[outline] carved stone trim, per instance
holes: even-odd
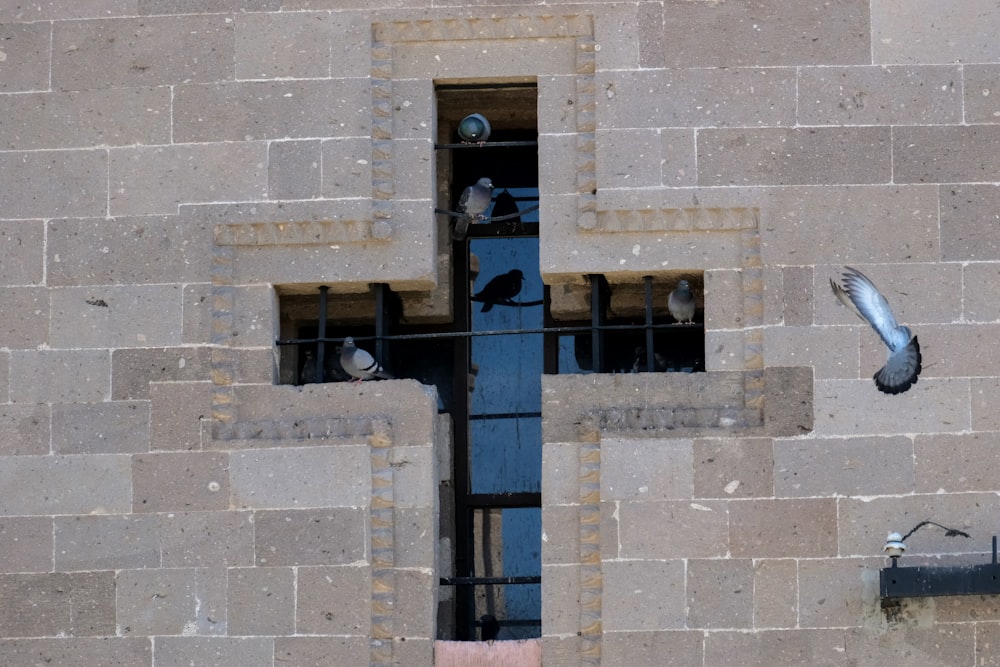
[[[476,17],[447,17],[411,20],[387,21],[374,24],[373,36],[376,42],[447,41],[478,39],[503,39],[567,37],[593,35],[593,21],[591,16],[586,14],[568,14],[564,15],[539,14],[535,15]]]
[[[595,219],[580,218],[577,223],[582,232],[650,232],[727,231],[757,230],[759,223],[759,210],[755,208],[667,208],[663,209],[622,210],[606,210],[598,211]]]
[[[362,243],[388,240],[389,235],[371,220],[326,220],[320,221],[236,223],[215,225],[214,230],[214,241],[217,246],[320,245],[347,243]]]

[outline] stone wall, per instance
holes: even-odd
[[[1000,429],[1000,222],[999,12],[994,2],[921,0],[592,2],[582,3],[345,2],[341,0],[93,0],[84,2],[8,2],[0,7],[0,519],[0,662],[9,665],[278,665],[430,664],[437,631],[438,486],[450,439],[431,392],[413,381],[297,387],[278,384],[279,296],[329,284],[333,293],[359,294],[375,281],[425,300],[428,319],[447,315],[450,245],[433,211],[441,185],[435,159],[435,82],[534,81],[538,88],[541,272],[558,302],[575,303],[585,274],[604,273],[612,284],[687,271],[705,276],[706,374],[544,377],[543,637],[546,664],[992,664],[1000,632],[1000,604],[981,596],[914,600],[888,615],[878,605],[877,577],[885,535],[929,518],[972,534],[960,540],[926,528],[909,539],[909,558],[939,563],[984,563],[995,528],[1000,480],[994,438]],[[859,266],[880,285],[899,319],[918,333],[925,359],[920,381],[903,396],[879,395],[870,379],[885,357],[878,337],[831,297],[828,282],[844,264]]]

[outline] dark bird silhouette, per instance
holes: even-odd
[[[917,382],[922,360],[918,340],[908,327],[898,325],[885,298],[868,277],[856,269],[846,266],[842,275],[844,287],[830,279],[831,288],[838,299],[862,319],[868,322],[879,335],[889,350],[886,364],[874,374],[873,378],[878,389],[886,394],[898,394],[906,391]]]
[[[489,312],[495,304],[502,304],[513,305],[512,298],[520,292],[524,278],[523,272],[518,269],[513,269],[505,274],[501,274],[491,279],[482,290],[475,295],[475,300],[484,302],[480,312]]]
[[[500,625],[496,617],[490,614],[486,614],[481,617],[481,641],[492,641],[497,639],[500,629]]]
[[[635,359],[632,366],[632,373],[648,372],[647,353],[645,346],[639,346],[635,348]],[[662,355],[654,350],[654,370],[661,373],[667,369],[667,361]]]
[[[521,223],[521,219],[519,214],[520,210],[513,195],[510,194],[509,189],[505,189],[496,195],[494,205],[491,216],[493,219],[505,217],[511,215],[517,215],[515,217],[500,221],[515,225]]]

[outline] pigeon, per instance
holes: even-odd
[[[500,629],[500,624],[496,617],[490,614],[485,614],[480,618],[481,626],[481,641],[492,641],[497,639]]]
[[[668,297],[668,310],[677,322],[693,322],[696,306],[693,292],[688,281],[683,279],[679,281],[676,289],[671,292]]]
[[[846,271],[842,274],[844,287],[830,279],[831,288],[838,299],[874,328],[889,349],[887,362],[873,377],[877,388],[884,393],[895,395],[904,392],[917,382],[922,360],[918,340],[908,327],[898,325],[885,298],[866,275],[851,267],[845,267]]]
[[[467,116],[459,123],[457,132],[462,143],[477,143],[481,146],[486,143],[489,138],[491,131],[491,127],[489,121],[482,115],[478,113],[474,113]]]
[[[304,358],[304,362],[300,376],[301,384],[316,383],[318,379],[316,359],[313,350],[307,349],[303,352]]]
[[[648,372],[647,363],[647,354],[645,346],[639,346],[635,348],[635,359],[632,368],[632,373],[644,372]],[[662,355],[654,350],[654,370],[661,373],[667,369],[667,361]]]
[[[520,292],[524,278],[523,272],[519,269],[513,269],[505,274],[497,275],[488,282],[483,289],[476,294],[474,299],[484,302],[480,312],[488,312],[498,303],[513,305],[512,298]]]
[[[341,365],[347,373],[358,381],[377,379],[393,379],[392,375],[385,371],[371,355],[365,350],[357,347],[352,337],[347,337],[343,343],[340,356]]]
[[[459,212],[463,213],[462,217],[457,220],[455,228],[455,240],[464,240],[469,224],[474,220],[485,219],[484,213],[491,205],[493,185],[491,179],[487,177],[482,177],[474,184],[465,188],[459,200],[458,207]]]

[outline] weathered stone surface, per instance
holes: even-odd
[[[4,457],[0,470],[0,486],[7,491],[0,497],[0,515],[35,515],[109,513],[125,513],[131,510],[131,465],[129,455],[105,454]],[[80,479],[88,480],[88,484],[80,485]]]
[[[235,635],[283,635],[294,634],[295,601],[295,574],[292,568],[255,567],[251,568],[233,568],[228,570],[228,631]]]
[[[111,366],[111,395],[114,400],[127,400],[131,399],[148,400],[150,396],[150,384],[154,382],[177,381],[202,381],[210,377],[210,350],[206,347],[171,347],[167,348],[128,348],[116,350],[112,353]]]
[[[282,664],[293,665],[297,667],[322,667],[329,664],[360,665],[370,662],[369,638],[357,636],[280,636],[274,638],[274,650],[275,662],[281,660]]]
[[[166,452],[135,455],[132,459],[133,512],[189,511],[194,510],[221,510],[229,507],[229,456],[220,452]]]
[[[345,508],[328,508],[320,510],[259,511],[255,513],[254,548],[257,564],[263,566],[346,565],[365,560],[369,549],[365,526],[369,513],[363,509]]]
[[[273,141],[268,146],[268,197],[273,200],[300,199],[307,199],[319,197],[321,192],[321,177],[323,173],[320,140],[301,140]]]
[[[113,516],[65,516],[55,517],[54,541],[55,567],[60,571],[87,570],[107,570],[131,568],[156,568],[161,566],[161,554],[162,546],[159,521],[156,516],[140,516],[117,515]]]
[[[914,183],[993,182],[1000,165],[1000,159],[995,148],[1000,142],[1000,125],[970,125],[966,126],[916,126],[895,128],[893,135],[893,179],[900,183]]]
[[[50,667],[72,667],[82,664],[113,664],[122,667],[147,667],[152,661],[151,638],[91,637],[68,637],[58,639],[46,638],[4,639],[0,640],[0,661],[9,665],[27,665],[44,664]]]
[[[163,567],[216,567],[225,566],[244,567],[254,564],[254,516],[249,512],[221,511],[168,512],[158,515]]]
[[[182,340],[182,316],[181,289],[179,285],[136,286],[68,287],[53,291],[51,296],[50,341],[53,346],[61,348],[99,348],[103,347],[120,348],[179,345]]]
[[[357,635],[366,636],[370,633],[371,615],[370,593],[371,589],[371,572],[368,566],[338,566],[334,567],[318,566],[298,568],[296,607],[296,629],[298,634],[340,635],[344,636]],[[340,592],[355,590],[355,594],[345,597]]]
[[[602,624],[606,631],[630,631],[677,629],[683,628],[685,624],[685,565],[683,560],[629,560],[625,561],[606,561],[602,563],[603,582],[601,614]]]
[[[606,511],[602,513],[602,539],[606,530],[609,541],[617,538],[618,553],[602,548],[603,556],[632,559],[695,558],[724,557],[730,547],[730,506],[721,501],[668,501],[664,502],[621,502],[616,504],[613,516]]]
[[[815,431],[817,435],[878,435],[967,430],[970,426],[967,396],[968,379],[923,379],[906,393],[907,402],[892,401],[893,396],[878,391],[872,379],[856,380],[816,380]],[[873,373],[884,363],[884,357],[879,364],[870,366]]]
[[[371,491],[370,454],[367,446],[345,446],[292,447],[234,452],[230,457],[229,470],[232,498],[228,500],[238,507],[259,508],[358,507],[367,504]]]
[[[6,93],[36,90],[44,90],[49,87],[51,26],[45,22],[27,23],[18,23],[14,17],[5,15],[4,9],[0,9],[0,38],[3,42],[4,66],[0,71],[0,93]]]
[[[886,564],[881,557],[866,558],[816,559],[804,559],[799,562],[798,575],[800,627],[846,627],[856,624],[867,609],[877,604],[879,581],[878,569]],[[831,582],[838,582],[832,587]]]
[[[252,664],[264,665],[273,660],[273,639],[269,637],[198,637],[167,637],[157,638],[156,655],[157,664],[167,667],[185,667],[192,664],[212,664],[218,667],[239,667]]]
[[[57,453],[72,454],[105,453],[127,453],[148,451],[150,447],[150,404],[143,401],[113,401],[99,403],[57,404],[52,407],[52,450]]]
[[[6,218],[22,218],[89,217],[105,215],[108,209],[108,151],[103,149],[71,150],[9,152],[0,152],[0,180],[5,186],[0,192],[0,208]]]
[[[964,88],[964,107],[966,121],[973,124],[984,123],[995,123],[1000,122],[1000,105],[997,95],[1000,90],[997,86],[997,78],[1000,71],[996,64],[982,65],[967,64],[963,66]]]
[[[686,582],[688,613],[687,626],[699,628],[750,628],[753,624],[754,575],[752,562],[747,559],[690,559],[687,564]]]
[[[798,622],[798,560],[789,559],[759,559],[754,561],[753,600],[753,624],[755,628],[794,628]]]
[[[774,463],[771,439],[765,438],[749,438],[745,439],[695,439],[693,451],[694,477],[694,498],[727,498],[770,497],[774,495]]]
[[[43,455],[50,453],[50,435],[51,411],[48,405],[28,404],[0,404],[0,455],[6,456],[17,455]]]
[[[5,517],[0,520],[0,569],[4,572],[50,572],[53,568],[53,519],[49,517]],[[0,656],[4,649],[0,648]]]
[[[919,468],[919,462],[915,462],[914,445],[909,438],[898,436],[882,438],[819,439],[776,441],[774,445],[775,495],[781,497],[805,497],[905,494],[914,492],[915,469]],[[886,477],[884,465],[888,460],[893,462],[893,474]]]
[[[661,630],[655,631],[605,632],[602,638],[602,659],[606,664],[642,667],[685,667],[703,662],[703,646],[704,632],[694,630]]]
[[[724,666],[757,667],[766,667],[770,665],[844,664],[845,630],[841,629],[790,629],[750,632],[732,631],[707,633],[705,645],[705,664]]]
[[[997,60],[1000,54],[996,41],[992,37],[1000,28],[1000,20],[986,1],[977,0],[970,5],[943,5],[930,0],[921,0],[904,5],[897,0],[876,0],[871,5],[872,54],[875,64],[969,62],[989,62]]]
[[[113,571],[99,572],[18,574],[0,574],[0,633],[3,637],[86,636],[115,636],[116,610],[116,585]]]
[[[837,554],[837,502],[832,498],[809,498],[805,499],[752,499],[729,502],[729,521],[730,549],[733,556],[761,558],[766,557],[829,557]]]
[[[1000,187],[992,184],[961,184],[940,187],[941,197],[940,215],[941,253],[942,259],[948,261],[992,261],[1000,259],[1000,239],[997,234],[997,222],[996,211],[1000,203]]]
[[[149,386],[150,400],[148,409],[150,438],[149,450],[195,450],[204,448],[203,440],[209,438],[207,422],[211,415],[213,385],[209,382],[152,382]]]
[[[0,285],[36,285],[42,282],[45,252],[44,223],[32,220],[10,221],[0,220]]]
[[[601,500],[659,500],[692,498],[693,489],[692,442],[688,440],[620,440],[613,437],[601,441]]]

